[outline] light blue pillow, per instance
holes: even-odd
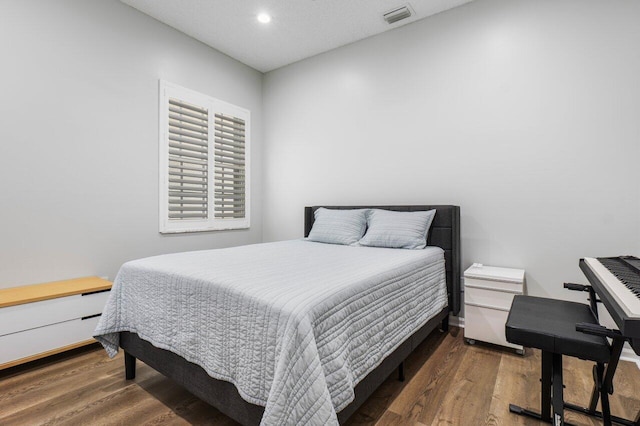
[[[357,243],[362,237],[366,229],[367,221],[366,217],[367,209],[340,210],[320,208],[314,212],[314,222],[311,230],[308,236],[309,240],[317,242],[336,244],[348,245]]]
[[[406,212],[401,212],[377,209],[371,209],[368,214],[368,228],[366,234],[359,242],[360,245],[366,246],[391,248],[422,249],[426,247],[427,234],[437,210]]]

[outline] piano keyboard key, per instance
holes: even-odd
[[[640,317],[640,271],[635,272],[636,268],[635,265],[629,266],[627,262],[619,263],[616,258],[583,258],[584,262],[587,268],[591,270],[595,275],[596,279],[601,283],[603,289],[608,295],[614,299],[616,303],[624,312],[621,316],[625,321],[630,320],[637,321]],[[612,307],[608,307],[610,311]]]
[[[640,271],[635,268],[633,264],[624,261],[623,258],[598,258],[599,262],[603,265],[617,278],[637,297],[640,298]]]

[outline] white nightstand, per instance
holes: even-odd
[[[465,326],[464,335],[468,343],[473,344],[476,340],[495,344],[516,349],[518,353],[523,353],[523,347],[506,342],[505,331],[505,324],[514,295],[524,293],[524,281],[525,271],[521,269],[501,268],[474,264],[464,272]]]

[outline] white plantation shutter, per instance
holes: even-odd
[[[219,113],[215,115],[215,217],[223,219],[228,218],[245,218],[245,212],[245,121],[239,118]]]
[[[248,193],[249,111],[181,87],[160,81],[160,232],[166,233],[249,228]]]
[[[195,218],[208,219],[208,111],[203,108],[170,98],[169,103],[169,134],[168,153],[169,157],[168,172],[169,177],[168,196],[168,219],[173,220],[178,220]]]

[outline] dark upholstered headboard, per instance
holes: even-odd
[[[460,215],[460,207],[451,205],[416,205],[414,206],[321,206],[305,207],[305,224],[304,237],[308,236],[314,221],[314,211],[321,207],[332,209],[351,209],[374,208],[398,211],[420,211],[436,209],[437,212],[431,226],[427,239],[428,245],[441,247],[445,252],[445,263],[449,302],[449,308],[453,315],[458,315],[460,308],[461,282]]]

